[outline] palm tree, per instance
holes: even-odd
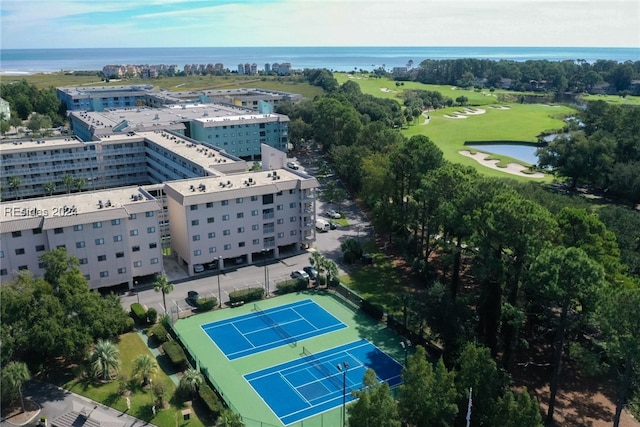
[[[203,382],[203,377],[201,373],[195,369],[189,368],[184,372],[178,387],[189,391],[192,396],[193,396],[197,393],[200,386]]]
[[[74,181],[74,185],[79,192],[84,188],[86,184],[86,180],[83,178],[79,178],[75,180]]]
[[[65,186],[67,190],[67,193],[71,193],[71,189],[74,183],[74,180],[72,176],[68,174],[65,174],[62,179],[63,183]]]
[[[339,274],[338,266],[334,261],[330,260],[326,260],[326,262],[324,266],[327,272],[327,285],[328,287],[331,282],[331,281],[337,279],[337,278]]]
[[[118,372],[120,364],[119,351],[115,344],[108,340],[98,340],[90,354],[89,358],[94,375],[100,374],[103,380],[111,379],[111,371]]]
[[[133,378],[143,379],[142,380],[143,385],[147,385],[152,377],[157,373],[158,369],[158,364],[156,360],[151,355],[147,354],[143,354],[138,356],[133,360],[132,366]]]
[[[318,252],[317,251],[313,252],[312,251],[309,261],[312,267],[314,267],[318,272],[318,274],[322,274],[325,270],[326,258]]]
[[[167,314],[166,299],[166,294],[172,292],[174,288],[170,282],[167,276],[163,274],[164,275],[159,275],[153,284],[155,292],[162,292],[164,309]]]
[[[13,361],[6,365],[2,372],[3,382],[6,381],[14,389],[19,393],[23,412],[26,412],[22,391],[22,387],[23,383],[30,379],[31,376],[27,366],[24,362],[19,362]]]
[[[227,408],[221,412],[217,420],[216,425],[218,427],[243,427],[244,425],[240,416],[240,415]]]
[[[18,198],[18,188],[20,187],[21,183],[21,179],[17,176],[12,176],[8,178],[8,183],[9,185],[13,190],[16,198]]]
[[[48,193],[49,196],[51,196],[53,192],[54,192],[56,188],[55,183],[50,182],[44,184],[43,187],[46,193]]]

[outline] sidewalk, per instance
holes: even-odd
[[[34,414],[31,420],[20,420],[19,424],[3,419],[0,423],[0,427],[9,427],[25,425],[36,426],[42,416],[46,417],[50,426],[53,420],[60,419],[59,426],[68,422],[75,427],[88,426],[98,426],[125,427],[142,426],[155,427],[154,425],[84,397],[68,391],[51,384],[35,380],[31,380],[24,385],[23,394],[24,398],[32,401],[40,405],[40,411]]]

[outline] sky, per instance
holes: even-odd
[[[640,0],[213,0],[0,0],[1,49],[42,48],[144,47],[310,46],[536,46],[587,47],[640,47]]]

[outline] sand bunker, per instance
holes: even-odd
[[[380,88],[380,91],[387,93],[396,93],[397,91],[386,88]]]
[[[464,108],[463,110],[456,111],[450,114],[446,114],[442,117],[453,119],[465,119],[469,117],[467,116],[474,115],[480,115],[486,113],[486,110],[477,108],[477,109],[468,108]]]
[[[509,110],[510,108],[511,107],[501,106],[490,106],[489,108],[501,110]]]
[[[539,172],[531,173],[524,173],[527,167],[517,163],[510,163],[505,167],[497,167],[498,160],[489,160],[490,155],[485,153],[480,152],[472,153],[467,150],[463,150],[458,152],[460,154],[473,159],[482,165],[496,170],[520,176],[531,178],[544,178],[544,174]]]

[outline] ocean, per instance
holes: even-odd
[[[156,64],[177,65],[181,71],[185,64],[196,64],[221,63],[230,70],[236,70],[239,63],[256,63],[259,69],[263,69],[265,64],[289,62],[293,69],[326,68],[333,71],[372,70],[382,66],[388,69],[406,65],[411,60],[416,67],[424,59],[436,59],[478,58],[496,60],[501,59],[519,61],[547,59],[551,61],[570,60],[582,60],[592,63],[598,60],[613,60],[619,62],[640,61],[640,48],[533,47],[209,47],[190,47],[180,48],[165,48],[30,49],[4,49],[0,51],[0,72],[5,75],[43,72],[101,70],[105,65],[118,64],[127,65]]]

